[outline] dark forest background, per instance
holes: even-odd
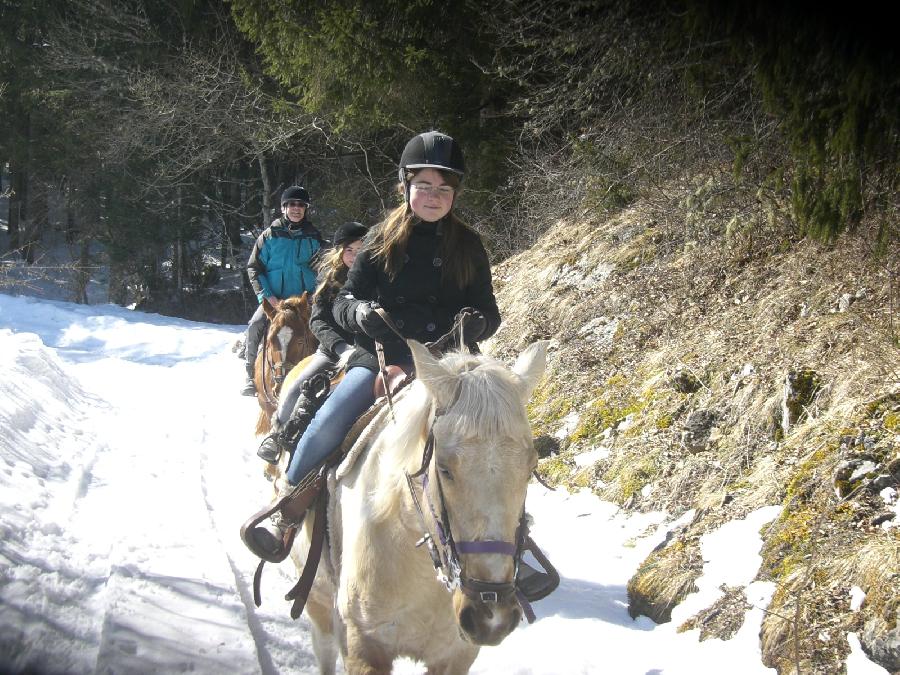
[[[62,229],[87,271],[98,243],[111,269],[110,300],[123,303],[160,296],[179,298],[216,282],[218,266],[244,264],[248,251],[240,235],[257,232],[277,214],[279,192],[288,185],[302,183],[313,194],[313,219],[327,235],[347,219],[371,224],[395,201],[396,162],[406,139],[433,127],[455,136],[465,147],[468,168],[461,205],[466,219],[482,233],[496,262],[527,248],[558,219],[599,219],[642,199],[689,225],[694,204],[675,187],[716,172],[716,199],[737,205],[727,233],[706,232],[711,237],[745,232],[745,256],[760,256],[810,237],[829,244],[846,230],[862,230],[874,255],[897,254],[899,85],[895,37],[885,3],[861,2],[826,11],[817,3],[605,0],[516,2],[230,0],[0,0],[0,160],[9,203],[7,260],[34,261],[35,244],[49,228]],[[695,201],[711,199],[701,183],[694,191]]]

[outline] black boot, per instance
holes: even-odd
[[[281,451],[292,453],[315,414],[327,397],[330,389],[330,381],[326,373],[319,373],[308,379],[303,385],[291,416],[287,423],[281,428],[272,430],[262,442],[257,452],[259,457],[272,464],[277,463]]]
[[[520,559],[518,573],[516,580],[516,586],[523,594],[528,601],[535,602],[545,597],[554,591],[559,584],[559,577],[555,570],[551,572],[538,570]]]
[[[306,511],[321,488],[321,483],[315,486],[308,482],[301,486],[296,487],[284,482],[279,488],[274,502],[256,514],[241,527],[241,538],[253,553],[266,561],[277,563],[285,559],[289,552],[296,532],[303,520]]]
[[[262,459],[271,464],[277,464],[282,448],[278,440],[280,434],[280,430],[273,429],[262,441],[257,451],[257,455]]]
[[[530,603],[544,598],[555,590],[560,582],[559,574],[546,556],[535,543],[529,533],[529,527],[531,523],[531,516],[526,514],[523,544],[518,556],[518,568],[516,580],[516,587]],[[527,563],[523,560],[525,552],[530,552],[540,567],[540,569],[536,569],[533,565]]]
[[[240,393],[244,396],[256,396],[256,387],[254,381],[254,368],[252,364],[246,364],[247,377]]]

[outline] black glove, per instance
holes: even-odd
[[[361,332],[376,340],[381,340],[393,334],[392,332],[382,319],[374,310],[378,307],[377,303],[362,301],[356,305],[355,312],[355,320]]]
[[[471,344],[478,341],[484,333],[487,326],[487,321],[482,312],[474,308],[466,307],[457,314],[455,318],[456,323],[462,322],[463,330],[463,344]]]

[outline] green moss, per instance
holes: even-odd
[[[884,420],[884,427],[887,431],[894,432],[900,431],[900,414],[894,413],[892,412],[885,415]]]
[[[813,491],[820,485],[822,478],[821,466],[828,460],[833,460],[836,450],[835,446],[824,446],[811,454],[798,466],[787,486],[786,495],[786,503],[797,501],[807,502]]]
[[[544,380],[534,391],[527,407],[527,413],[532,423],[534,435],[539,435],[549,433],[559,427],[562,422],[574,409],[575,401],[563,393],[557,383]]]
[[[797,569],[810,551],[811,544],[810,531],[817,514],[807,504],[800,508],[784,511],[766,537],[766,530],[761,533],[765,539],[762,551],[762,568],[772,579],[779,580],[787,577]]]
[[[542,460],[538,462],[538,473],[547,481],[554,484],[564,483],[571,473],[571,467],[561,457],[555,456]]]
[[[612,497],[617,501],[623,502],[647,485],[653,482],[661,473],[655,455],[644,455],[639,458],[632,457],[628,458],[623,458],[612,467],[606,471],[603,477],[604,482],[611,484]]]
[[[629,415],[642,412],[654,398],[654,393],[652,389],[648,389],[638,396],[632,393],[628,385],[629,381],[624,375],[616,374],[607,379],[606,385],[584,413],[578,426],[571,436],[573,440],[590,440],[600,435],[604,430],[615,426]],[[629,433],[638,433],[636,428]]]

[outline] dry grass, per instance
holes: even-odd
[[[870,589],[889,580],[875,575],[890,563],[890,548],[879,548],[865,526],[875,504],[869,498],[837,503],[831,484],[833,469],[849,451],[839,448],[841,437],[869,429],[865,417],[868,404],[896,391],[900,362],[893,309],[898,263],[871,257],[864,233],[844,235],[833,247],[781,237],[778,218],[762,238],[745,229],[723,237],[732,211],[722,204],[686,220],[684,202],[665,213],[665,204],[641,203],[602,223],[557,223],[535,247],[498,266],[498,296],[505,323],[492,344],[492,351],[506,357],[537,336],[554,339],[545,399],[531,410],[542,433],[558,432],[566,415],[578,415],[579,429],[560,439],[559,454],[542,461],[561,484],[592,486],[597,494],[632,509],[663,509],[674,514],[697,508],[696,521],[666,547],[650,556],[628,585],[638,611],[662,619],[690,588],[700,571],[693,553],[698,536],[763,505],[785,503],[785,517],[763,534],[769,550],[765,568],[779,586],[761,637],[768,658],[786,673],[800,661],[805,672],[828,672],[847,654],[844,633],[851,622],[845,596],[851,582]],[[814,370],[822,385],[797,422],[784,433],[781,423],[784,380],[789,370]],[[705,448],[690,450],[681,442],[686,420],[693,411],[707,411],[715,421]],[[603,443],[611,455],[575,476],[573,455]],[[806,558],[797,534],[813,527],[819,550],[814,560]],[[692,374],[700,386],[692,393],[679,392],[672,379],[679,368]],[[727,635],[731,621],[719,622],[704,615],[695,620]],[[670,205],[679,199],[677,186],[670,186]],[[816,630],[831,637],[821,646]],[[841,570],[839,564],[853,567],[853,575]],[[871,600],[883,610],[891,603]],[[630,427],[620,426],[629,411]]]

